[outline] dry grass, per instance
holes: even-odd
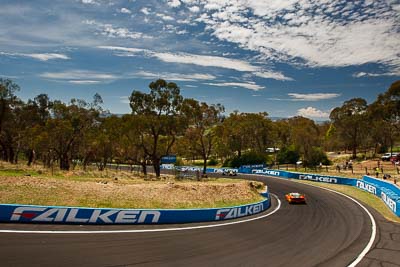
[[[155,179],[155,177],[141,177],[134,173],[121,171],[96,171],[84,172],[79,170],[67,172],[56,171],[52,177],[50,171],[39,167],[29,168],[22,166],[7,165],[3,162],[0,168],[0,203],[63,206],[105,207],[126,208],[194,208],[219,207],[239,205],[263,200],[256,188],[259,182],[251,182],[234,179],[205,179],[199,182],[191,180],[176,181],[173,176],[163,175],[161,179]]]
[[[296,181],[297,182],[309,184],[331,189],[343,193],[363,202],[364,203],[373,208],[377,211],[388,220],[393,222],[400,223],[400,218],[393,214],[393,213],[379,198],[374,195],[354,187],[342,185],[329,184],[325,183],[319,183],[308,181]]]

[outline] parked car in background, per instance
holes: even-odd
[[[396,154],[398,155],[394,155],[390,157],[390,161],[393,163],[399,162],[400,160],[400,154]]]
[[[387,161],[391,160],[391,157],[400,155],[400,153],[386,153],[381,157],[382,161]]]

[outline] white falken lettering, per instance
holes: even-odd
[[[12,221],[19,221],[21,217],[24,213],[34,213],[41,212],[47,209],[43,207],[19,207],[15,209],[10,219]]]
[[[86,218],[79,218],[77,217],[79,210],[80,209],[71,209],[65,221],[67,222],[84,223],[88,222],[88,219]]]
[[[151,221],[151,223],[157,223],[162,213],[158,211],[122,210],[111,210],[107,211],[101,210],[93,210],[89,217],[79,216],[80,209],[76,208],[69,209],[67,208],[57,208],[35,207],[16,207],[9,221],[18,221],[24,218],[33,222],[55,222],[78,223],[103,223],[110,224],[114,223],[125,224],[143,223],[147,221]],[[109,217],[116,215],[114,220]]]
[[[238,207],[227,209],[229,208],[221,209],[217,210],[215,218],[215,220],[220,220],[237,218],[255,214],[261,212],[263,209],[263,204],[261,203],[259,204],[243,207]]]
[[[305,175],[299,175],[299,179],[302,180],[307,180],[319,182],[333,183],[337,183],[337,179],[335,178],[319,176]]]
[[[32,221],[43,222],[62,222],[65,215],[67,211],[67,209],[53,208],[51,208],[46,211],[33,219],[32,220]]]
[[[357,187],[364,190],[369,192],[375,195],[377,194],[377,190],[376,187],[366,183],[362,181],[357,181],[356,186]]]
[[[381,192],[381,197],[385,204],[394,212],[396,212],[397,208],[396,206],[396,202],[388,196],[383,192]]]
[[[280,172],[271,170],[252,170],[252,173],[255,174],[263,174],[267,175],[280,176]]]

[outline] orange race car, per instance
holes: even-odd
[[[306,203],[306,199],[304,194],[296,193],[289,193],[285,195],[286,200],[291,204],[296,203],[304,204]]]

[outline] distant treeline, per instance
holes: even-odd
[[[9,79],[0,79],[0,156],[2,160],[14,163],[23,158],[31,165],[36,160],[48,167],[56,163],[63,170],[68,170],[79,162],[84,168],[94,162],[101,171],[110,162],[142,165],[144,173],[148,164],[152,164],[157,175],[160,175],[161,156],[175,154],[180,158],[203,160],[205,169],[209,161],[217,162],[222,161],[227,165],[237,162],[257,162],[275,161],[281,163],[294,163],[301,159],[305,165],[311,166],[327,161],[325,151],[340,150],[351,150],[354,158],[359,150],[374,149],[375,153],[390,150],[396,142],[400,140],[400,81],[394,82],[386,92],[379,95],[375,101],[369,105],[363,98],[350,99],[341,106],[331,110],[330,121],[318,125],[312,120],[300,116],[291,118],[272,121],[266,112],[254,113],[243,113],[236,111],[226,116],[222,105],[218,104],[212,105],[192,99],[183,97],[177,84],[160,79],[149,84],[150,92],[133,91],[129,99],[132,113],[121,116],[114,116],[102,108],[103,101],[100,95],[96,94],[91,103],[78,99],[73,99],[68,103],[51,99],[45,94],[41,94],[25,102],[17,97],[19,86]],[[280,148],[278,152],[270,154],[268,148]]]

